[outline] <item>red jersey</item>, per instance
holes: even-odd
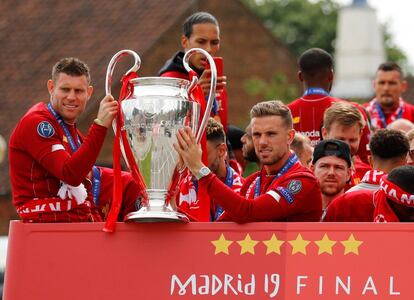
[[[91,127],[86,138],[77,130],[76,125],[65,124],[73,141],[79,148],[73,153],[70,142],[62,127],[48,109],[45,103],[38,103],[31,108],[18,123],[10,138],[9,149],[10,173],[13,195],[13,202],[20,216],[24,221],[35,222],[67,222],[102,221],[102,215],[92,199],[92,184],[89,176],[104,141],[107,129],[94,123]],[[68,194],[66,198],[57,195],[63,185],[80,186],[82,183],[87,196],[83,203],[75,202]],[[97,169],[101,179],[100,183],[103,199],[97,203],[102,210],[112,198],[107,186],[112,182],[108,170]],[[129,182],[124,175],[124,183]]]
[[[264,169],[249,176],[243,185],[240,194],[236,193],[229,188],[212,173],[207,176],[202,178],[199,183],[207,186],[207,190],[211,197],[224,208],[233,221],[239,222],[272,221],[319,221],[321,216],[322,208],[321,192],[317,180],[309,169],[297,162],[282,175],[275,179],[275,175],[267,175]]]
[[[308,94],[310,95],[303,96],[291,102],[288,106],[292,114],[294,130],[308,137],[311,141],[311,145],[314,147],[322,138],[321,133],[321,129],[323,125],[323,118],[325,112],[333,103],[346,100],[334,98],[328,95],[318,94]],[[367,149],[367,145],[369,144],[370,134],[369,126],[365,125],[357,154],[361,157],[363,161],[368,162],[368,156],[369,152]],[[357,104],[353,103],[357,106],[367,123],[367,118],[365,113],[361,107]]]
[[[367,110],[371,117],[371,123],[372,127],[377,129],[386,128],[387,125],[400,118],[406,119],[414,123],[414,106],[406,102],[401,98],[399,100],[399,105],[393,112],[385,114],[379,104],[377,99],[375,98],[369,102],[364,104]]]
[[[203,203],[203,199],[200,199],[197,194],[198,187],[198,183],[196,179],[190,174],[183,180],[180,186],[180,191],[178,205],[180,211],[185,213],[189,215],[192,220],[197,221],[207,221],[208,219],[206,215],[207,213],[204,207]],[[234,192],[239,193],[242,186],[245,180],[243,177],[232,168],[230,166],[230,174],[229,169],[224,180],[223,183],[234,191]],[[224,211],[218,212],[218,216],[215,217],[218,204],[214,201],[210,206],[210,220],[215,220],[222,215]],[[229,176],[229,182],[226,182]]]
[[[371,166],[363,162],[362,161],[358,156],[354,156],[353,163],[353,165],[351,169],[351,178],[349,182],[345,185],[345,192],[357,185],[361,183],[363,178],[366,173],[372,170]]]
[[[373,222],[374,208],[375,210],[374,199],[374,191],[370,190],[358,190],[346,193],[341,195],[336,198],[330,203],[326,209],[322,218],[322,222]]]

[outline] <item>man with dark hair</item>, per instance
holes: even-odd
[[[90,84],[90,74],[88,66],[77,58],[63,58],[53,67],[52,76],[47,82],[47,86],[50,96],[50,100],[48,104],[42,102],[34,105],[21,119],[11,135],[9,145],[10,177],[12,186],[13,202],[21,219],[26,222],[93,222],[105,219],[112,197],[113,173],[111,169],[98,167],[94,165],[104,141],[106,133],[117,113],[118,105],[111,95],[107,95],[101,100],[97,116],[86,137],[79,132],[76,126],[76,120],[82,113],[93,92],[93,88]],[[129,173],[122,173],[122,180],[125,187],[123,197],[124,201],[121,216],[135,209],[135,201],[141,192]]]
[[[402,166],[392,170],[387,177],[382,178],[381,186],[374,198],[375,205],[374,216],[373,218],[374,222],[414,222],[414,166]]]
[[[317,48],[312,48],[305,51],[298,59],[298,78],[303,85],[304,93],[301,97],[291,102],[288,106],[292,113],[294,129],[301,134],[309,138],[313,147],[321,140],[321,135],[320,131],[322,127],[324,111],[330,107],[333,103],[344,100],[331,97],[330,93],[334,78],[333,63],[333,59],[331,55],[323,49]],[[359,149],[359,155],[366,162],[369,154],[365,146],[368,144],[369,128],[365,126],[364,132]],[[362,107],[359,108],[364,116]],[[354,105],[359,106],[356,102]]]
[[[370,147],[372,154],[370,158],[373,169],[367,172],[363,178],[361,183],[348,190],[345,194],[337,198],[330,204],[324,217],[324,221],[336,221],[340,222],[351,221],[364,221],[368,222],[372,221],[372,216],[374,208],[373,197],[373,193],[377,191],[380,187],[380,182],[382,178],[392,170],[398,167],[406,164],[409,147],[408,140],[402,132],[386,129],[381,129],[374,134],[370,142]]]
[[[181,45],[184,51],[180,51],[174,54],[174,56],[166,62],[159,72],[159,75],[163,77],[172,77],[176,78],[189,79],[189,75],[183,65],[183,59],[185,52],[193,48],[200,48],[206,51],[213,57],[218,53],[220,46],[220,31],[218,22],[214,16],[206,12],[197,12],[187,18],[183,25],[183,32],[181,38]],[[209,95],[211,71],[208,67],[208,62],[204,55],[200,53],[195,53],[190,57],[189,62],[190,65],[198,75],[200,84],[205,95]],[[217,96],[213,108],[213,115],[218,117],[227,132],[227,94],[225,89],[226,83],[226,76],[220,75],[217,79]]]
[[[241,140],[245,133],[242,129],[234,125],[229,124],[227,134],[227,142],[229,153],[228,152],[229,163],[232,168],[236,170],[239,174],[243,174],[243,172],[248,162],[244,157],[242,149],[243,148],[243,144]]]
[[[250,111],[253,141],[256,153],[263,166],[262,170],[253,174],[247,178],[239,194],[226,187],[226,185],[201,162],[201,149],[196,143],[190,128],[181,129],[177,134],[177,142],[174,146],[186,165],[193,175],[197,177],[199,185],[204,185],[212,199],[221,205],[231,220],[238,222],[269,221],[318,221],[321,214],[321,201],[320,190],[316,179],[310,170],[300,164],[296,155],[290,151],[289,147],[293,139],[294,135],[290,110],[281,101],[270,101],[257,103]]]
[[[246,127],[246,131],[244,135],[242,136],[241,141],[243,145],[242,148],[242,153],[244,158],[248,161],[257,163],[259,166],[260,162],[256,154],[253,142],[252,135],[251,125],[250,124]]]
[[[402,118],[406,119],[414,123],[414,106],[404,101],[401,96],[407,89],[407,82],[404,78],[402,71],[398,64],[391,62],[385,62],[380,65],[377,70],[373,85],[375,93],[375,98],[369,102],[365,104],[367,110],[371,116],[371,121],[372,127],[376,129],[385,128],[391,123],[397,119]]]
[[[224,131],[223,126],[212,118],[210,118],[206,128],[208,159],[208,167],[224,184],[238,194],[244,181],[240,174],[229,165],[226,159],[227,157],[227,150],[226,137]],[[219,219],[223,214],[224,210],[218,203],[214,202],[209,206],[205,206],[202,198],[201,200],[198,194],[198,183],[195,177],[190,174],[185,180],[185,184],[180,185],[179,205],[180,211],[186,213],[194,220],[198,220],[206,213],[202,211],[210,206],[210,220],[215,221]]]

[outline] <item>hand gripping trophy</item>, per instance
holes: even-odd
[[[121,92],[118,117],[114,120],[115,144],[119,143],[121,152],[134,178],[145,186],[146,196],[140,209],[127,215],[125,221],[145,222],[172,221],[188,222],[187,216],[172,209],[167,198],[170,189],[178,182],[174,179],[183,170],[178,170],[178,155],[172,146],[176,141],[176,134],[179,129],[188,126],[193,130],[199,143],[210,115],[216,90],[217,72],[213,58],[204,50],[197,48],[192,48],[186,53],[183,59],[185,69],[190,73],[191,81],[182,79],[163,77],[149,77],[137,78],[136,73],[140,66],[140,58],[136,52],[129,50],[122,50],[115,54],[108,65],[106,77],[106,93],[111,94],[112,73],[117,62],[125,55],[132,55],[135,60],[134,66],[124,75],[123,80],[127,80],[128,87]],[[189,57],[198,52],[205,55],[211,67],[211,84],[207,104],[203,106],[205,99],[197,99],[197,77],[189,65]],[[114,165],[115,173],[117,168],[115,164],[116,157],[114,145]],[[204,114],[200,122],[200,115],[204,109]],[[113,202],[112,206],[121,206]],[[118,189],[114,186],[115,194]],[[111,211],[117,208],[111,207]]]

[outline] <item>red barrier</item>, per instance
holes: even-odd
[[[4,299],[152,299],[304,299],[308,300],[365,299],[413,299],[414,289],[412,282],[414,266],[411,256],[414,246],[414,224],[300,223],[253,223],[242,225],[231,223],[201,223],[179,224],[168,223],[146,224],[117,224],[117,231],[111,234],[102,232],[103,223],[45,224],[24,224],[13,220],[10,227],[9,242],[4,291]]]

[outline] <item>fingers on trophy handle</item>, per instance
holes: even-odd
[[[217,69],[214,61],[211,55],[206,51],[200,48],[192,48],[185,53],[183,60],[183,64],[188,73],[191,70],[195,71],[189,66],[189,60],[190,56],[198,52],[204,55],[207,59],[210,65],[211,73],[211,78],[210,89],[205,113],[203,117],[199,128],[196,135],[196,139],[197,143],[199,143],[208,121],[209,116],[210,116],[214,101],[217,82]]]

